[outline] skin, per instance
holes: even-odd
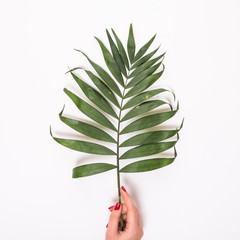
[[[132,200],[128,193],[121,189],[120,192],[124,202],[125,203],[121,204],[119,210],[115,210],[114,208],[115,206],[110,207],[111,214],[109,218],[109,221],[106,233],[106,237],[105,240],[141,240],[141,239],[143,235],[143,230],[139,213]],[[123,219],[126,225],[124,231],[120,231],[119,227],[120,223],[120,218],[121,212],[123,215]]]

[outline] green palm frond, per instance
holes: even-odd
[[[98,163],[82,165],[73,169],[73,178],[89,176],[117,168],[118,188],[118,193],[120,188],[120,172],[142,172],[154,170],[171,164],[175,159],[177,155],[175,146],[179,138],[179,132],[182,127],[183,121],[179,128],[174,130],[153,130],[149,131],[149,128],[157,126],[172,118],[178,112],[179,106],[175,107],[164,99],[152,100],[153,97],[165,93],[173,94],[175,102],[175,95],[166,89],[162,88],[146,90],[151,86],[161,77],[165,69],[163,62],[166,53],[154,57],[159,48],[147,53],[156,36],[156,34],[136,52],[136,47],[132,24],[130,26],[126,50],[115,31],[111,29],[112,35],[106,30],[107,37],[109,44],[109,50],[99,38],[95,37],[99,45],[108,70],[102,67],[90,59],[86,54],[79,50],[74,49],[83,54],[91,65],[97,74],[94,73],[90,70],[79,68],[74,68],[68,71],[91,103],[90,105],[80,97],[65,88],[64,91],[80,111],[92,120],[95,125],[63,116],[63,109],[59,115],[60,120],[74,130],[92,139],[91,142],[76,140],[57,138],[52,135],[53,139],[64,146],[77,151],[95,154],[110,155],[115,155],[116,159],[116,164]],[[163,152],[173,148],[175,154],[170,158],[157,158],[143,159],[124,166],[120,169],[120,161],[127,159],[146,157]],[[96,89],[89,85],[74,72],[79,69],[85,71],[89,78],[95,85]],[[115,144],[116,144],[116,151],[113,151],[104,145],[94,143],[94,139]],[[132,147],[121,155],[119,149],[125,147]],[[156,111],[157,108],[164,105],[167,107],[167,110]],[[120,137],[125,134],[125,141],[121,142]],[[103,131],[101,126],[108,129],[110,133]],[[127,137],[129,133],[133,133],[136,132],[135,136]],[[168,140],[174,136],[177,136],[177,140]],[[111,118],[115,118],[117,122],[111,121]],[[115,133],[116,139],[110,132]],[[125,127],[122,127],[124,121]],[[119,200],[121,202],[120,193]]]

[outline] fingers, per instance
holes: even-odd
[[[120,216],[122,211],[122,207],[120,203],[117,203],[114,207],[111,214],[109,219],[108,226],[107,230],[106,235],[109,239],[113,239],[118,233],[118,225],[120,220]]]
[[[136,207],[135,206],[131,198],[127,192],[126,191],[124,187],[121,187],[120,192],[124,202],[123,204],[119,204],[119,203],[114,206],[108,207],[111,212],[111,214],[109,220],[108,227],[107,225],[106,240],[120,239],[119,238],[119,236],[124,236],[128,237],[125,239],[141,239],[143,235],[143,231],[141,222],[141,218]],[[124,231],[121,230],[120,217],[120,216],[122,212],[124,227]]]
[[[126,206],[127,214],[127,227],[132,224],[134,225],[138,224],[138,221],[139,217],[138,212],[131,198],[127,192],[126,191],[124,187],[121,187],[120,191],[121,193],[122,199],[123,197],[125,208]]]
[[[138,219],[140,218],[137,210],[131,198],[124,187],[121,187],[120,191],[123,198],[124,202],[122,205],[122,212],[126,213],[127,211],[128,215],[128,222],[136,223],[136,219],[138,223],[139,221]],[[114,205],[110,207],[107,209],[112,212],[114,208]]]
[[[125,204],[128,211],[130,210],[130,211],[134,208],[135,208],[134,204],[131,198],[128,193],[127,193],[125,188],[122,186],[120,190],[120,192]]]
[[[122,213],[126,213],[127,211],[126,205],[124,203],[120,204],[122,205]],[[115,205],[114,205],[112,206],[111,206],[108,208],[110,212],[112,212],[114,208]]]
[[[139,236],[135,239],[141,239],[143,235],[143,231],[142,226],[141,219],[140,215],[131,198],[127,192],[126,191],[124,187],[123,188],[122,186],[120,191],[126,207],[127,209],[127,215],[126,226],[126,230],[132,233],[132,237],[133,237]],[[130,238],[132,239],[134,238]]]

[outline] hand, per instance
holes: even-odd
[[[143,234],[143,230],[142,228],[140,216],[137,209],[134,205],[132,200],[129,195],[126,191],[124,187],[121,187],[120,192],[122,197],[125,203],[121,204],[117,203],[116,205],[109,208],[111,212],[111,213],[107,227],[106,236],[106,240],[139,240],[142,238]],[[120,231],[119,228],[120,216],[122,212],[123,218],[123,220],[125,224],[124,231]]]

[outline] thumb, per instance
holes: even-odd
[[[118,227],[120,219],[120,216],[122,211],[122,207],[120,203],[117,203],[114,207],[114,208],[110,216],[107,230],[106,235],[107,237],[108,235],[109,239],[111,239],[118,234]]]

